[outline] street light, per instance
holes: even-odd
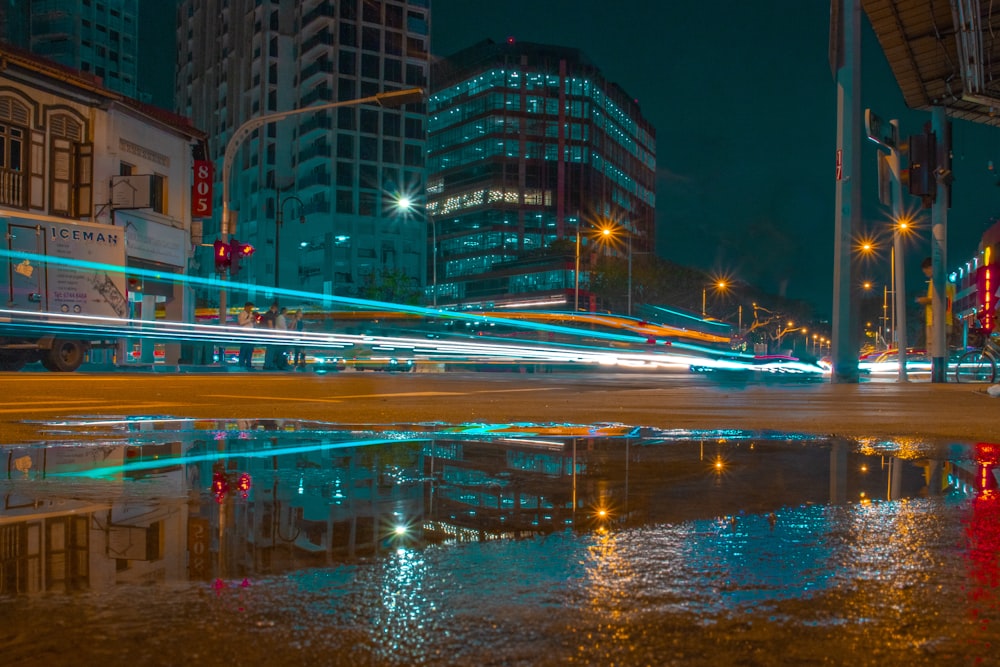
[[[707,317],[707,292],[708,286],[703,288],[702,301],[702,310],[701,314],[703,319]],[[723,290],[727,288],[727,284],[724,280],[719,280],[711,286],[718,290]]]
[[[275,288],[279,289],[279,279],[280,273],[279,269],[280,263],[280,239],[281,229],[283,222],[283,215],[284,205],[290,201],[298,202],[300,214],[299,218],[300,224],[305,223],[304,206],[302,201],[298,196],[291,195],[280,200],[280,189],[279,191],[279,202],[277,207],[275,219],[276,225],[274,272],[275,270],[274,284]]]
[[[632,316],[632,244],[633,232],[622,223],[613,227],[607,226],[600,228],[601,235],[608,241],[614,239],[619,232],[625,234],[627,238],[627,315]]]
[[[437,257],[436,238],[436,222],[432,216],[426,216],[431,225],[432,239],[432,307],[437,308],[437,270],[436,261]],[[396,199],[396,207],[406,215],[413,211],[415,207],[415,203],[413,199],[406,195],[402,195]]]
[[[232,162],[238,149],[246,139],[250,137],[255,130],[267,124],[293,116],[341,107],[373,103],[385,107],[394,107],[409,103],[419,102],[424,99],[424,90],[420,88],[411,88],[397,91],[388,91],[361,98],[327,103],[308,107],[270,113],[252,118],[246,121],[236,129],[228,141],[225,148],[222,171],[222,209],[221,240],[226,243],[230,234],[235,232],[235,224],[230,220],[229,199],[229,185]],[[225,325],[227,317],[226,298],[226,289],[223,285],[220,289],[219,308],[219,325]]]

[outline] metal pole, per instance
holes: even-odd
[[[578,313],[579,309],[580,262],[581,256],[581,232],[580,225],[578,222],[576,230],[575,259],[575,294],[574,311]]]
[[[707,288],[703,288],[702,301],[702,306],[701,313],[703,320],[706,316],[706,308],[707,292]]]
[[[893,295],[895,306],[894,335],[897,347],[898,371],[897,382],[907,382],[907,346],[905,270],[902,243],[902,236],[899,229],[900,221],[903,217],[902,188],[900,177],[900,160],[898,151],[894,149],[886,157],[891,175],[892,209],[895,224],[893,229],[892,268],[894,288]],[[890,124],[897,128],[896,132],[898,136],[898,120],[891,120]]]
[[[280,273],[279,269],[280,255],[280,235],[283,221],[282,216],[282,212],[283,202],[280,198],[280,191],[279,189],[278,200],[278,208],[275,219],[276,225],[274,269],[275,273],[274,280],[274,284],[276,291],[279,287],[279,279]]]
[[[223,242],[228,242],[229,235],[235,232],[235,222],[230,219],[229,197],[230,175],[233,160],[238,149],[257,129],[267,124],[298,115],[347,106],[354,106],[371,103],[387,107],[422,101],[425,95],[422,88],[411,88],[397,91],[389,91],[366,97],[271,113],[249,119],[237,128],[227,142],[224,152],[222,172],[222,216],[220,237]],[[220,289],[219,304],[219,325],[226,324],[226,289],[224,285]]]
[[[436,222],[432,216],[430,219],[432,230],[432,306],[436,308],[437,304],[437,255],[436,232]]]
[[[861,11],[860,0],[835,0],[836,16],[843,19],[832,26],[838,39],[834,39],[837,92],[837,133],[835,213],[833,316],[832,321],[832,347],[833,369],[830,380],[835,383],[859,383],[858,363],[859,341],[857,297],[853,294],[857,261],[853,254],[853,239],[857,238],[861,219],[861,175],[859,143],[862,136],[860,99],[861,79],[860,45]]]
[[[632,316],[632,236],[630,232],[628,239],[628,315]]]
[[[931,333],[933,344],[928,343],[932,356],[931,383],[942,383],[946,381],[946,365],[947,361],[945,268],[947,259],[946,245],[947,219],[948,214],[947,187],[940,174],[936,174],[936,196],[931,210],[932,214],[931,243],[932,273],[931,279],[932,289],[932,324]],[[939,144],[946,141],[946,115],[944,106],[933,106],[932,111],[932,129]]]

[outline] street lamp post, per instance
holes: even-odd
[[[710,286],[706,286],[703,288],[702,299],[702,305],[701,314],[703,319],[707,317],[707,289],[712,286],[718,290],[725,290],[728,284],[722,280],[719,281]],[[742,311],[740,306],[740,326],[741,328]]]
[[[628,254],[628,268],[627,291],[627,313],[631,318],[632,312],[632,236],[631,232],[628,232],[628,246],[627,250]]]
[[[279,192],[279,202],[277,207],[275,219],[276,225],[275,238],[274,285],[277,290],[279,288],[280,266],[280,238],[283,221],[283,215],[284,205],[290,201],[298,202],[300,214],[300,224],[305,222],[304,209],[304,205],[300,198],[293,195],[280,199],[280,190]]]
[[[576,229],[575,260],[575,270],[574,274],[575,278],[574,285],[574,312],[579,312],[579,281],[580,263],[581,241],[581,231],[579,220]]]
[[[370,96],[266,114],[249,119],[237,128],[227,142],[224,153],[222,172],[222,220],[220,237],[224,243],[228,242],[230,234],[235,232],[235,226],[230,219],[229,196],[230,174],[233,160],[238,149],[252,134],[256,130],[264,125],[298,115],[341,107],[373,103],[385,107],[392,107],[422,101],[424,97],[424,90],[420,88],[412,88],[396,91],[387,91]],[[219,325],[225,325],[227,317],[226,290],[224,285],[220,288],[219,305]]]

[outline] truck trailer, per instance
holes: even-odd
[[[29,363],[39,362],[50,371],[70,372],[77,370],[93,346],[114,346],[116,329],[127,321],[129,309],[126,287],[126,240],[124,230],[113,225],[81,222],[39,215],[0,212],[0,226],[5,242],[0,248],[0,286],[5,297],[0,312],[0,371],[19,370]]]

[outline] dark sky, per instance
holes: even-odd
[[[432,53],[443,57],[483,39],[528,41],[581,48],[604,73],[637,100],[657,131],[657,218],[658,252],[664,258],[701,269],[726,273],[773,292],[812,302],[823,315],[832,311],[836,126],[836,86],[828,63],[829,3],[823,0],[688,2],[644,0],[506,0],[499,2],[432,0]],[[948,217],[948,268],[974,256],[982,231],[1000,211],[1000,174],[989,169],[991,159],[1000,167],[1000,129],[955,120],[953,206]],[[865,17],[862,51],[862,107],[871,107],[882,119],[899,118],[903,135],[918,133],[931,114],[907,109],[879,45]],[[878,205],[875,175],[876,147],[866,142],[862,152],[865,226],[884,231],[890,226],[886,211]],[[909,293],[923,288],[920,260],[929,253],[929,212],[924,212],[919,235],[905,252]],[[889,279],[888,249],[883,259],[868,270],[877,281]]]

